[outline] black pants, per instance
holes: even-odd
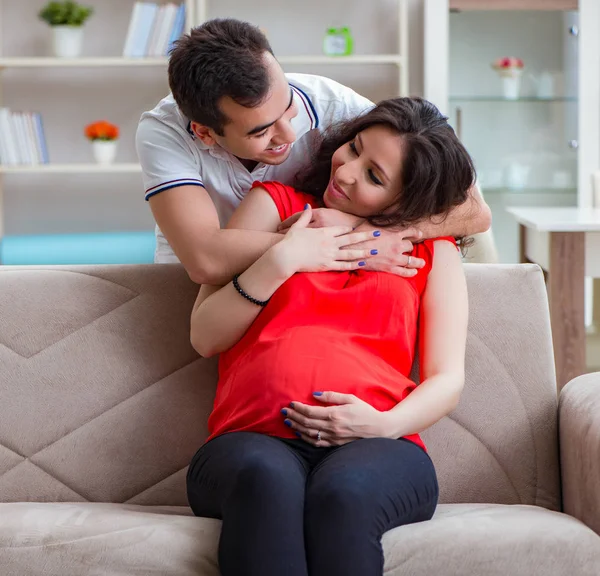
[[[236,432],[222,435],[202,446],[191,462],[187,478],[188,499],[193,512],[198,516],[223,519],[219,548],[219,563],[222,576],[382,576],[384,560],[381,541],[383,533],[397,526],[428,520],[432,517],[438,500],[438,486],[434,467],[427,453],[410,441],[379,438],[358,440],[340,447],[316,448],[300,440],[281,439],[254,433]]]

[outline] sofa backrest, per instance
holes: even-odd
[[[0,501],[93,501],[144,504],[186,505],[185,474],[189,460],[207,436],[206,421],[212,405],[217,378],[217,361],[199,358],[189,344],[189,314],[198,290],[179,265],[135,266],[0,267]],[[471,310],[467,357],[467,383],[458,410],[423,434],[437,467],[443,502],[488,502],[536,504],[556,509],[559,505],[556,392],[546,296],[541,271],[535,266],[466,265]]]

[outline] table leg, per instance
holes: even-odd
[[[585,247],[585,234],[581,232],[552,232],[550,236],[550,266],[548,282],[549,301],[557,380],[559,390],[573,378],[584,373],[586,368],[586,349],[584,307]]]
[[[529,263],[531,262],[528,258],[526,254],[526,247],[527,227],[521,224],[519,226],[519,259],[520,263]]]

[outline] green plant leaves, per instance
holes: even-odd
[[[68,1],[50,1],[39,13],[39,18],[46,22],[51,26],[59,26],[63,25],[74,26],[82,26],[85,22],[93,13],[93,8],[81,5],[76,2],[70,0]]]

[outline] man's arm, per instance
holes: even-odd
[[[490,227],[492,218],[490,209],[485,202],[477,186],[473,185],[469,191],[469,197],[467,201],[451,210],[446,217],[442,220],[438,217],[434,217],[427,221],[420,223],[417,227],[423,234],[424,239],[443,237],[443,236],[462,237],[470,236],[487,231]]]
[[[235,274],[245,270],[258,259],[272,246],[281,240],[282,236],[273,232],[262,231],[260,222],[256,222],[257,230],[231,229],[221,229],[216,209],[210,197],[204,188],[196,186],[179,186],[151,197],[149,201],[155,220],[175,253],[193,281],[200,284],[221,285],[227,284]],[[279,224],[277,211],[270,197],[262,195],[262,214],[274,216]]]

